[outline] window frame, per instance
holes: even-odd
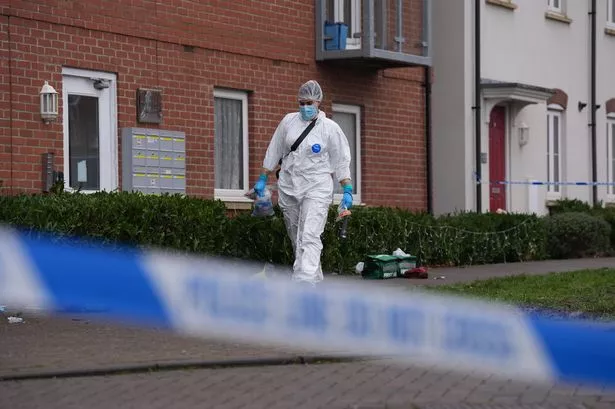
[[[244,195],[249,191],[250,182],[249,179],[249,151],[248,100],[248,93],[244,91],[220,88],[214,88],[212,102],[214,106],[214,128],[216,120],[215,103],[215,98],[219,98],[237,100],[241,101],[242,105],[242,122],[243,144],[242,154],[243,154],[243,189],[219,189],[215,188],[215,173],[214,174],[214,199],[218,199],[227,202],[251,202],[251,200]],[[214,131],[214,154],[212,159],[214,163],[214,171],[216,173],[215,158],[215,129]]]
[[[606,169],[607,183],[615,183],[615,154],[613,151],[615,148],[615,113],[608,113],[606,119],[606,154],[607,164]],[[615,202],[615,185],[607,185],[607,197],[609,202]]]
[[[346,1],[349,1],[350,15],[350,21],[345,22],[348,26],[348,37],[346,41],[346,49],[361,49],[362,45],[362,40],[361,36],[358,38],[354,38],[352,30],[353,27],[359,27],[361,32],[363,31],[362,22],[362,0],[333,0],[333,17],[336,22],[343,21],[344,11]]]
[[[355,115],[355,128],[356,132],[355,139],[355,152],[351,152],[352,160],[356,165],[356,174],[355,176],[356,180],[352,180],[353,187],[355,191],[353,194],[353,200],[354,204],[358,204],[362,203],[361,172],[361,117],[361,106],[348,104],[336,103],[332,103],[332,112],[346,113]],[[343,194],[336,193],[334,196],[334,203],[337,204],[341,201]],[[334,183],[338,183],[336,180]]]
[[[564,15],[564,3],[563,5],[564,0],[551,0],[547,0],[547,7],[548,11],[559,14]],[[556,1],[560,4],[556,7],[554,3]]]
[[[561,182],[563,175],[563,148],[562,143],[564,130],[564,108],[557,104],[549,104],[547,108],[547,148],[546,152],[547,160],[547,182]],[[552,200],[562,198],[562,185],[555,185],[547,184],[547,200]],[[555,139],[557,136],[558,148],[557,154],[558,160],[558,164],[557,168],[558,172],[558,180],[554,180],[555,168],[554,163],[554,154],[551,147],[555,145]],[[554,134],[553,127],[550,126],[554,117],[558,117],[558,132],[556,136]]]
[[[614,29],[615,29],[615,0],[607,0],[607,13],[606,24],[607,28]]]

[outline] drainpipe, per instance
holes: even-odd
[[[433,215],[433,200],[432,149],[432,129],[431,106],[432,83],[431,78],[432,71],[430,66],[423,66],[424,80],[425,114],[425,142],[426,156],[427,198],[427,209],[428,213]],[[422,34],[423,56],[431,56],[432,38],[432,0],[423,0],[423,32]]]
[[[432,156],[431,147],[432,131],[431,108],[431,92],[432,87],[431,80],[431,71],[429,66],[425,66],[424,69],[425,104],[425,131],[426,163],[427,187],[427,210],[429,214],[433,214],[432,173]]]
[[[475,58],[474,65],[475,73],[474,86],[475,102],[473,107],[475,116],[475,177],[476,182],[482,181],[481,162],[481,131],[482,127],[481,120],[481,36],[481,0],[475,0],[474,37],[475,42],[474,46]],[[482,213],[482,194],[481,183],[476,183],[476,213]]]
[[[592,182],[594,182],[592,189],[592,202],[595,206],[598,202],[597,185],[596,186],[597,178],[596,125],[596,113],[597,109],[596,102],[596,24],[596,0],[591,0],[590,23],[591,52],[590,63],[590,97],[591,117],[590,121],[591,141],[592,171]]]

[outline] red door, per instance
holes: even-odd
[[[506,180],[505,163],[505,107],[495,106],[490,113],[489,134],[489,173],[491,182]],[[490,211],[494,212],[498,209],[506,210],[506,186],[499,184],[490,184],[489,188],[490,196]]]

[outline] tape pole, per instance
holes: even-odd
[[[205,338],[220,337],[251,342],[266,343],[325,352],[341,351],[347,355],[394,356],[397,363],[435,366],[444,370],[475,371],[526,381],[565,381],[615,384],[615,325],[571,320],[555,320],[527,314],[516,308],[494,303],[418,292],[366,286],[355,283],[326,282],[314,288],[275,277],[265,280],[249,279],[263,267],[256,263],[213,257],[198,258],[174,255],[161,251],[117,250],[81,242],[55,243],[48,238],[29,238],[14,230],[0,229],[0,301],[12,307],[37,306],[51,312],[74,308],[97,308],[105,312],[100,317],[131,325],[162,326],[179,333]]]

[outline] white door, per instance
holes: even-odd
[[[118,186],[117,123],[116,94],[116,75],[110,73],[64,68],[62,96],[63,100],[64,156],[64,176],[66,190],[79,190],[83,192],[108,191],[116,190]]]

